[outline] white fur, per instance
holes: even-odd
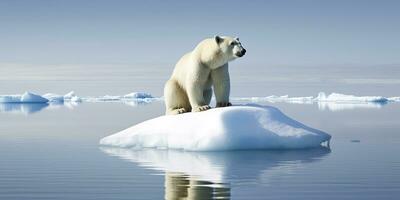
[[[171,77],[167,82],[164,89],[164,93],[166,108],[166,114],[178,114],[191,111],[196,112],[210,109],[209,105],[212,95],[212,87],[213,87],[218,107],[226,106],[230,105],[229,101],[230,83],[228,68],[228,62],[233,60],[238,57],[238,52],[244,50],[237,38],[216,36],[215,38],[209,38],[204,40],[197,45],[194,50],[184,55],[177,63]]]

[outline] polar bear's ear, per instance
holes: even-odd
[[[215,37],[215,42],[216,40],[217,44],[221,43],[223,40],[223,38],[217,35]]]
[[[239,38],[237,37],[233,38],[238,41],[239,41]]]

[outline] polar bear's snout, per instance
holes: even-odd
[[[243,48],[242,50],[237,52],[236,55],[237,57],[241,57],[245,55],[246,51],[247,50]]]

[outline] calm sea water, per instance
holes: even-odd
[[[305,124],[332,134],[331,149],[324,148],[305,150],[271,151],[192,152],[153,150],[133,151],[125,149],[102,148],[98,145],[99,139],[143,121],[164,114],[164,102],[158,101],[149,104],[89,103],[59,105],[33,104],[0,104],[0,199],[141,199],[205,199],[210,198],[231,199],[398,199],[400,194],[400,120],[400,103],[378,104],[305,104],[267,103],[279,108],[287,115]],[[400,68],[387,65],[384,71],[379,67],[303,67],[299,70],[293,67],[252,65],[244,66],[239,59],[231,65],[232,97],[243,97],[277,95],[306,96],[315,95],[320,91],[360,95],[400,96],[398,92]],[[67,65],[2,65],[0,72],[0,94],[22,93],[27,90],[41,94],[50,92],[64,94],[74,89],[78,96],[119,95],[137,91],[149,92],[156,96],[162,96],[162,88],[173,68],[172,63],[152,65],[93,65],[89,66]]]
[[[157,101],[149,104],[129,105],[118,103],[84,103],[76,105],[47,106],[38,104],[24,105],[18,104],[2,105],[0,115],[0,199],[164,199],[176,199],[180,198],[197,199],[212,198],[231,199],[398,199],[400,194],[400,120],[400,104],[372,105],[361,106],[343,105],[288,104],[284,103],[268,104],[279,108],[287,115],[310,126],[332,134],[331,149],[323,148],[304,150],[278,151],[187,152],[180,151],[150,150],[134,151],[126,149],[101,148],[98,143],[101,138],[140,122],[164,114],[163,102]]]

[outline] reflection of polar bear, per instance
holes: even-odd
[[[193,51],[186,54],[178,61],[171,77],[167,82],[164,89],[164,93],[166,108],[166,114],[178,114],[191,111],[196,112],[210,109],[209,105],[212,95],[212,88],[213,86],[217,104],[217,108],[231,105],[229,101],[230,83],[228,69],[228,62],[233,60],[238,57],[242,57],[246,51],[242,46],[238,38],[214,36],[216,37],[206,39],[199,43]]]

